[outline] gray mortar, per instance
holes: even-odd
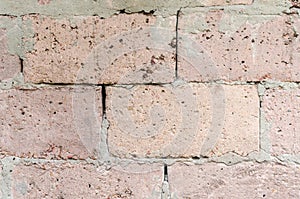
[[[21,27],[22,21],[20,17],[12,17],[11,16],[12,20],[10,18],[2,17],[0,21],[0,29],[4,29],[6,30],[6,34],[8,47],[8,51],[10,54],[21,55],[22,55],[22,50],[21,46],[22,46],[21,42],[22,34],[22,29]]]
[[[12,190],[11,192],[12,186],[12,179],[11,175],[15,165],[16,164],[20,162],[20,159],[15,157],[6,157],[2,159],[1,158],[2,169],[2,173],[1,186],[2,198],[5,199],[11,199],[12,197]]]
[[[68,16],[89,16],[96,15],[106,18],[115,14],[119,14],[122,9],[125,13],[148,12],[155,11],[154,15],[163,16],[176,16],[177,12],[180,8],[183,15],[194,13],[205,15],[208,11],[219,9],[224,9],[224,12],[231,16],[231,20],[243,23],[248,22],[252,24],[261,23],[284,13],[291,13],[288,9],[291,5],[290,0],[279,0],[273,1],[257,0],[251,5],[214,6],[206,7],[200,1],[184,0],[186,1],[176,0],[167,1],[163,0],[154,1],[134,0],[103,0],[97,1],[67,0],[63,1],[57,0],[52,0],[50,4],[46,5],[39,5],[36,0],[30,0],[26,1],[20,0],[13,1],[9,0],[1,0],[0,7],[0,15],[5,15],[16,16],[13,24],[9,24],[8,20],[0,24],[0,28],[4,28],[8,30],[9,53],[20,55],[21,58],[25,58],[25,52],[30,51],[33,47],[34,43],[30,39],[22,44],[22,37],[27,38],[32,38],[33,34],[33,30],[30,21],[22,21],[22,15],[34,13],[60,18]],[[109,122],[104,118],[102,122],[101,141],[99,148],[100,160],[48,160],[24,158],[20,158],[9,156],[1,159],[2,168],[3,168],[1,184],[1,189],[3,198],[12,198],[11,193],[12,181],[11,176],[11,172],[16,164],[50,163],[64,163],[66,162],[76,164],[82,162],[92,164],[96,166],[105,165],[109,168],[115,165],[135,163],[159,163],[171,165],[178,161],[190,165],[200,165],[209,162],[222,163],[228,165],[236,164],[243,161],[262,162],[266,162],[293,163],[300,164],[300,155],[283,155],[276,157],[270,156],[270,143],[268,133],[270,125],[265,119],[263,111],[260,109],[260,151],[255,151],[249,154],[245,157],[240,156],[232,152],[224,154],[219,157],[193,159],[177,158],[161,158],[121,159],[110,155],[107,143],[107,130],[109,126]],[[21,73],[13,79],[7,82],[0,83],[0,90],[16,88],[31,89],[57,85],[37,84],[33,84],[25,83]],[[258,83],[258,93],[261,101],[267,88],[275,88],[294,89],[299,87],[299,83],[281,82],[269,82]],[[203,30],[208,27],[203,26],[204,22],[200,21],[192,25],[187,32],[195,32]],[[257,82],[232,82],[214,81],[207,84],[225,84],[236,85],[257,84]],[[221,24],[220,31],[229,32],[234,31],[236,27],[229,26],[228,22],[224,19]],[[170,198],[169,188],[167,182],[163,182],[162,187],[164,194],[160,198]],[[183,83],[179,80],[171,85],[177,86]],[[129,85],[119,85],[128,88],[133,87]],[[197,26],[198,30],[193,29]]]

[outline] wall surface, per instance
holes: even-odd
[[[173,198],[300,198],[300,35],[299,0],[293,0],[77,0],[0,0],[0,173],[0,198],[16,199],[29,198],[85,199],[100,198],[106,199],[121,198]]]

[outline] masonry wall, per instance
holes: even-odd
[[[0,185],[0,198],[103,198],[107,199],[122,198],[300,198],[300,131],[300,89],[299,85],[300,75],[300,24],[299,11],[300,3],[296,0],[223,0],[187,1],[173,0],[168,1],[66,0],[34,0],[20,1],[0,0],[0,162],[1,166]]]

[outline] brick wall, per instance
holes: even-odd
[[[198,1],[162,0],[154,1],[40,0],[17,1],[1,0],[0,5],[0,162],[0,198],[105,198],[163,198],[300,198],[300,130],[300,104],[300,36],[299,2],[295,0],[212,0]]]

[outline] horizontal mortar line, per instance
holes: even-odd
[[[151,164],[156,163],[170,166],[176,163],[192,163],[195,165],[202,165],[210,163],[220,164],[224,164],[229,166],[247,162],[260,163],[262,162],[257,162],[257,160],[252,158],[251,159],[247,159],[241,160],[231,164],[227,164],[228,161],[224,160],[215,160],[208,158],[201,161],[201,159],[193,160],[195,159],[181,159],[177,158],[173,159],[166,159],[162,158],[160,159],[156,158],[146,159],[134,159],[122,158],[124,159],[117,158],[113,158],[108,161],[110,162],[98,160],[70,160],[72,159],[66,160],[57,160],[29,158],[21,158],[13,156],[6,156],[8,157],[1,158],[0,161],[4,165],[5,159],[12,158],[10,159],[15,158],[15,160],[11,160],[11,162],[15,162],[15,165],[31,163],[40,163],[51,164],[55,163],[60,164],[66,163],[77,164],[82,164],[80,163],[88,164],[96,166],[109,165],[115,166],[119,164],[119,163],[140,164]],[[271,159],[263,161],[263,163],[290,163],[298,165],[300,165],[300,163],[294,160],[282,160],[279,158],[271,155]]]
[[[12,17],[16,18],[20,16],[17,15],[5,14],[0,14],[1,17]]]
[[[174,82],[160,83],[131,83],[125,84],[103,83],[99,84],[87,83],[48,83],[42,82],[44,83],[25,83],[24,86],[35,86],[39,87],[42,86],[88,86],[92,87],[103,86],[130,86],[147,85],[166,85],[171,84]],[[18,85],[21,86],[23,85]],[[1,86],[1,82],[0,84]]]
[[[229,85],[252,85],[263,84],[261,85],[268,84],[300,84],[300,80],[298,81],[277,81],[269,80],[271,81],[266,80],[260,81],[229,81],[216,80],[212,81],[189,81],[185,83],[190,83],[207,84],[212,84]]]
[[[29,162],[34,163],[84,163],[95,164],[99,164],[100,162],[96,160],[88,159],[84,160],[66,159],[48,159],[30,158],[23,158],[15,156],[7,156],[0,158],[0,162],[7,161],[5,160],[10,159],[12,163],[13,162],[16,162],[16,164],[21,163],[25,163]]]
[[[53,15],[44,13],[40,12],[42,13],[28,13],[17,15],[17,17],[25,17],[29,15],[38,15],[42,16],[51,17],[57,19],[69,18],[76,17],[91,17],[96,16],[101,18],[104,19],[108,18],[116,14],[118,13],[114,13],[109,16],[109,17],[105,17],[97,13],[92,14],[90,15],[82,14],[82,15],[80,14],[78,15],[74,13],[75,14],[67,14]]]
[[[227,155],[229,153],[226,153],[219,157],[213,157],[207,158],[209,157],[185,158],[175,158],[177,157],[172,158],[170,157],[166,158],[160,157],[162,158],[123,158],[111,156],[109,161],[113,165],[117,163],[127,162],[130,163],[164,163],[168,164],[169,161],[172,164],[176,162],[193,162],[194,164],[217,163],[224,163],[227,161],[217,160]],[[95,159],[89,159],[91,158],[83,159],[50,159],[32,158],[28,158],[13,156],[2,156],[0,160],[1,161],[8,159],[12,159],[12,161],[16,161],[17,164],[21,161],[25,162],[39,163],[84,163],[98,165],[103,165],[108,164],[107,160]],[[271,162],[294,163],[300,165],[300,161],[296,162],[298,158],[297,155],[290,155],[291,158],[294,158],[294,160],[281,160],[280,157],[282,156],[274,156],[270,155],[270,159],[263,161],[266,162]],[[235,164],[243,162],[257,162],[255,158],[251,158],[247,156],[236,155],[241,158],[245,158]]]
[[[101,83],[103,84],[82,83],[27,83],[15,85],[10,88],[13,89],[21,89],[19,90],[26,89],[34,89],[52,87],[74,87],[78,86],[95,87],[100,87],[104,86],[111,87],[120,87],[125,86],[123,87],[134,86],[139,86],[148,85],[159,86],[172,85],[176,83],[176,81],[181,80],[179,79],[176,80],[172,82],[162,83],[141,83],[115,84],[109,84]],[[188,84],[207,84],[228,85],[259,85],[257,84],[264,85],[276,85],[280,86],[280,84],[295,84],[299,85],[300,84],[300,80],[298,81],[232,81],[232,82],[216,80],[217,81],[184,81],[179,85]],[[0,83],[0,88],[1,86],[2,85],[7,85],[7,83],[5,82]],[[6,90],[8,89],[3,89]]]
[[[31,12],[18,15],[15,15],[21,17],[22,17],[30,15],[38,15],[51,17],[59,19],[66,17],[70,18],[75,17],[90,17],[95,16],[105,19],[109,18],[115,15],[120,15],[125,14],[123,15],[137,14],[141,14],[149,16],[154,16],[154,14],[157,10],[158,9],[153,9],[148,12],[147,12],[143,10],[131,12],[125,10],[125,12],[122,11],[125,9],[115,9],[103,8],[108,11],[112,11],[112,13],[108,16],[104,17],[106,16],[101,15],[101,12],[95,12],[92,14],[80,14],[72,13],[74,14],[65,13],[65,14],[63,13],[60,15],[55,14],[57,15],[48,14],[41,12]],[[176,15],[175,12],[173,15],[171,14],[168,15],[171,16]],[[1,13],[0,15],[1,17]]]
[[[250,16],[248,17],[255,16],[269,17],[276,16],[282,16],[282,14],[286,14],[288,13],[280,12],[279,13],[269,14],[265,14],[261,13],[263,14],[247,13],[237,13],[234,15],[239,16]],[[186,13],[184,12],[186,11],[182,10],[182,15],[186,16],[190,14],[200,13],[204,13],[210,11],[208,10],[204,10],[200,12],[198,11],[196,12],[190,11]]]
[[[30,13],[18,15],[12,15],[6,14],[0,15],[1,16],[20,17],[24,17],[30,15],[37,15],[51,17],[57,19],[69,18],[78,17],[91,17],[96,16],[101,18],[102,19],[107,19],[115,15],[119,15],[124,14],[128,15],[129,14],[140,14],[154,16],[165,16],[162,14],[160,15],[158,11],[157,13],[155,10],[155,14],[145,13],[138,11],[139,12],[124,13],[120,13],[116,12],[112,14],[109,16],[103,16],[97,13],[89,15],[78,15],[72,14],[74,15],[66,14],[58,15],[54,15],[42,13]],[[280,15],[285,14],[289,15],[291,13],[287,13],[281,12],[280,13],[268,14],[254,14],[248,13],[236,14],[239,16],[282,16]],[[207,12],[204,9],[203,11],[199,11],[195,12],[184,13],[184,11],[182,11],[181,15],[186,16],[190,14]],[[175,11],[178,9],[174,8],[174,13],[168,14],[165,15],[168,16],[175,16],[177,15]],[[204,7],[202,8],[207,8],[209,9],[211,7]],[[222,8],[221,8],[219,9],[224,9]]]
[[[18,15],[4,14],[0,14],[0,16],[18,17],[22,17],[30,15],[38,15],[47,16],[60,19],[60,18],[69,17],[69,18],[76,17],[85,17],[97,16],[103,18],[101,19],[106,19],[112,17],[113,15],[128,14],[141,14],[153,16],[161,16],[157,10],[157,8],[154,8],[148,12],[143,11],[145,10],[133,11],[135,12],[127,11],[126,13],[126,9],[125,9],[125,13],[120,13],[120,11],[124,10],[124,9],[115,9],[103,8],[109,11],[110,9],[113,13],[106,17],[97,12],[94,13],[89,15],[85,14],[81,14],[77,15],[76,13],[71,14],[67,13],[63,13],[60,15],[56,15],[48,14],[41,12],[30,12]],[[226,5],[224,6],[196,6],[188,7],[190,6],[184,7],[173,8],[169,10],[172,10],[177,11],[180,9],[195,9],[199,8],[208,9],[225,9],[223,8],[229,9],[236,8],[244,5]],[[243,16],[279,16],[283,13],[281,11],[280,13],[276,13],[270,14],[272,13],[266,14],[262,13],[258,14],[244,13],[239,13],[236,15]],[[165,14],[168,16],[176,16],[176,12],[172,13]],[[186,15],[191,14],[196,12],[187,13],[185,14],[184,12],[181,14]],[[196,11],[199,13],[207,11],[208,10],[202,10],[200,11]],[[250,5],[245,5],[247,6],[252,6]],[[150,12],[152,11],[153,13]]]

